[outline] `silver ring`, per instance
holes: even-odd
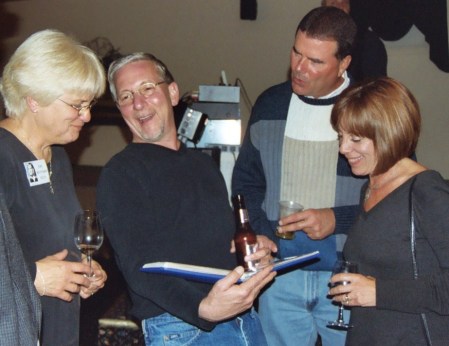
[[[343,301],[344,304],[348,304],[351,299],[349,298],[348,294],[345,294]]]

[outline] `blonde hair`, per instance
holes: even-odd
[[[26,109],[26,96],[31,97],[44,107],[48,105],[65,93],[71,93],[89,96],[93,98],[98,98],[104,93],[106,85],[105,70],[95,53],[72,38],[63,33],[56,30],[47,29],[36,33],[27,38],[16,50],[5,67],[0,84],[0,91],[4,99],[6,114],[10,117],[20,117]]]

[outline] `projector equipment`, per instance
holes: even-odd
[[[182,141],[188,140],[196,144],[200,139],[203,133],[205,128],[208,121],[208,116],[202,112],[187,108],[182,119],[177,132],[178,134],[178,138]]]
[[[199,102],[212,102],[235,103],[240,103],[240,88],[235,86],[225,86],[203,85],[199,85]]]
[[[220,170],[225,181],[229,197],[231,194],[231,181],[233,169],[238,155],[241,142],[240,90],[240,87],[236,86],[208,85],[200,85],[197,102],[192,102],[189,106],[192,110],[203,114],[207,114],[208,118],[207,124],[198,142],[194,146],[191,142],[186,143],[186,147],[194,147],[199,150],[206,151],[209,149],[218,150],[220,159]],[[223,84],[228,84],[223,70],[222,75]]]
[[[206,147],[218,147],[223,150],[228,150],[234,146],[239,146],[241,142],[241,136],[240,99],[240,87],[231,86],[199,85],[198,102],[194,102],[190,105],[191,109],[208,115],[208,123],[196,147],[208,148]]]

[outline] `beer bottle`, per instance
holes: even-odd
[[[234,236],[234,240],[238,264],[244,267],[245,271],[257,271],[257,261],[250,261],[246,262],[244,259],[245,256],[254,253],[257,249],[257,239],[255,233],[250,226],[248,214],[245,204],[244,199],[242,195],[236,195],[232,197],[232,202],[234,210],[236,225],[236,230]]]

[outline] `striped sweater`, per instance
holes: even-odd
[[[232,187],[233,194],[239,193],[244,195],[249,214],[251,224],[257,233],[265,235],[277,242],[279,246],[280,256],[285,257],[320,250],[320,261],[304,267],[305,270],[331,270],[343,247],[347,232],[359,210],[360,194],[361,187],[366,180],[353,176],[345,158],[338,153],[337,135],[330,127],[329,121],[331,106],[335,103],[336,97],[324,99],[311,99],[293,94],[290,82],[285,82],[270,88],[261,94],[253,108],[245,137],[233,172]],[[278,202],[281,198],[294,197],[308,208],[333,208],[336,219],[336,226],[334,234],[322,240],[311,240],[302,232],[296,232],[295,240],[281,240],[274,235],[278,220]],[[289,113],[289,126],[293,114],[291,106],[306,114],[298,114],[305,127],[286,130],[287,117]],[[308,127],[321,117],[322,125],[314,131]],[[311,118],[314,120],[307,124]]]

